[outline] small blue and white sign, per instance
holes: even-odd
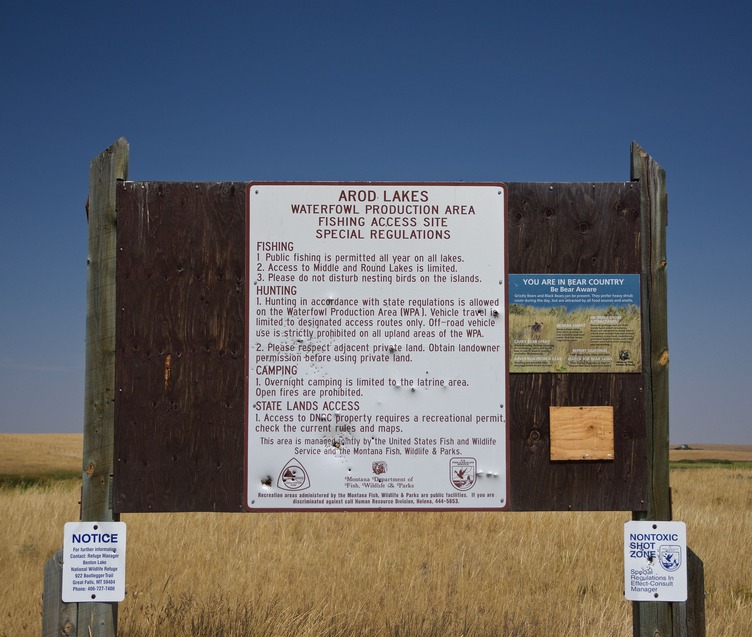
[[[686,538],[686,527],[683,522],[663,521],[630,521],[625,523],[624,537],[625,559],[625,595],[628,600],[641,601],[684,602],[687,598]]]
[[[71,522],[65,524],[64,536],[63,557],[62,601],[66,603],[77,602],[120,602],[125,598],[126,525],[122,522]]]

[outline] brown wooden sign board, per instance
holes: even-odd
[[[117,186],[117,286],[115,436],[113,508],[117,513],[167,511],[243,511],[245,452],[245,241],[246,183],[122,182]],[[609,510],[642,511],[647,510],[648,444],[643,374],[605,373],[519,373],[510,375],[508,415],[509,427],[510,510]],[[509,183],[507,253],[510,273],[641,274],[641,187],[639,182],[610,183]],[[568,421],[557,408],[610,407],[613,458],[558,460],[552,456],[552,412],[555,436]],[[603,425],[603,412],[596,410],[596,422]]]

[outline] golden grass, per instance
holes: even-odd
[[[0,570],[2,577],[0,584],[0,636],[37,635],[41,633],[41,598],[43,590],[43,565],[63,543],[63,523],[78,520],[80,486],[73,481],[61,481],[48,486],[36,486],[25,489],[0,489],[0,510],[2,514],[2,524],[0,528]]]
[[[83,434],[0,434],[0,475],[44,475],[63,472],[78,473],[82,472],[82,456]]]
[[[132,636],[217,635],[299,637],[352,635],[402,637],[445,635],[530,637],[543,634],[562,636],[588,635],[631,636],[631,605],[623,598],[623,525],[629,513],[414,513],[132,514],[122,517],[128,526],[127,598],[120,606],[120,634]],[[688,544],[705,562],[708,636],[735,637],[752,625],[752,469],[720,467],[672,471],[674,517],[687,523]],[[0,562],[4,574],[0,606],[0,637],[40,633],[43,564],[62,543],[63,523],[78,519],[78,486],[69,482],[46,487],[0,489],[0,508],[5,514],[0,533]]]
[[[686,522],[688,546],[703,560],[705,567],[707,634],[722,637],[743,634],[752,627],[752,469],[712,468],[708,469],[688,469],[673,471],[671,475],[674,510],[674,518]]]

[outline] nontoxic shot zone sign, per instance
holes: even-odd
[[[501,509],[507,507],[507,351],[506,187],[502,184],[297,184],[251,183],[248,188],[248,332],[246,505],[250,510],[383,509]]]
[[[652,521],[630,521],[625,524],[624,532],[625,568],[625,595],[628,600],[637,601],[675,601],[682,602],[687,600],[686,527],[683,522]]]

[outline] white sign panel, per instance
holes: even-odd
[[[686,528],[684,522],[654,521],[630,521],[625,523],[624,533],[625,563],[625,595],[628,600],[637,601],[687,601]]]
[[[124,522],[71,522],[65,524],[64,533],[62,595],[62,602],[119,602],[125,598],[126,526]]]
[[[255,184],[248,189],[248,345],[246,506],[251,510],[382,509],[499,509],[507,507],[506,200],[506,187],[501,184]]]

